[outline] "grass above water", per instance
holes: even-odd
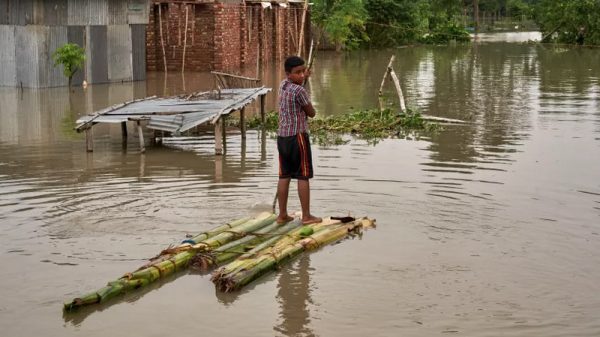
[[[345,135],[351,135],[357,138],[362,139],[374,144],[385,138],[404,138],[409,136],[418,137],[421,132],[428,133],[439,129],[439,125],[425,121],[419,112],[409,109],[403,114],[390,109],[380,111],[376,109],[354,111],[350,113],[323,118],[319,117],[309,120],[309,126],[312,142],[321,145],[340,145],[350,141],[344,138]],[[266,114],[265,127],[267,131],[276,132],[278,127],[278,112],[271,111]],[[260,115],[248,118],[247,125],[250,129],[261,127]],[[239,125],[239,119],[230,121],[232,125]]]

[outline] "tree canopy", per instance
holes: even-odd
[[[535,11],[536,19],[544,36],[547,41],[553,40],[558,42],[574,44],[592,44],[596,45],[600,44],[600,1],[596,0],[540,0],[536,7]]]
[[[336,46],[338,50],[342,47],[353,48],[360,46],[377,47],[386,47],[419,42],[442,43],[451,40],[469,40],[465,28],[475,26],[475,8],[481,14],[492,18],[492,22],[504,18],[512,18],[516,23],[520,20],[535,19],[543,34],[552,40],[565,43],[600,44],[600,0],[595,0],[314,0],[312,15],[313,22]]]

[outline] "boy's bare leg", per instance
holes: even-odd
[[[293,218],[287,214],[287,208],[288,196],[289,192],[290,178],[280,178],[278,182],[277,190],[279,209],[279,214],[276,221],[281,224],[291,221]]]
[[[310,184],[308,179],[306,180],[298,179],[298,192],[302,210],[302,220],[303,224],[319,223],[323,220],[318,217],[313,216],[310,212]]]

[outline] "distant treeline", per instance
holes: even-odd
[[[328,41],[339,50],[343,48],[349,49],[361,47],[386,47],[416,43],[444,43],[452,40],[461,41],[469,41],[469,32],[502,29],[517,29],[525,27],[539,28],[547,39],[565,43],[598,44],[600,28],[600,0],[595,0],[313,0],[312,20],[317,29],[317,35],[326,36]]]

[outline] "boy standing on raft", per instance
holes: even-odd
[[[277,191],[279,207],[278,223],[282,224],[294,220],[287,212],[287,206],[289,187],[291,179],[297,179],[298,185],[298,191],[302,212],[302,224],[308,224],[322,222],[321,218],[314,216],[310,213],[310,190],[309,179],[313,177],[312,158],[308,132],[308,117],[314,117],[316,113],[306,90],[303,86],[304,81],[309,75],[303,59],[296,56],[286,58],[284,65],[286,77],[281,83],[279,89],[279,116],[277,144],[279,155],[279,177]]]

